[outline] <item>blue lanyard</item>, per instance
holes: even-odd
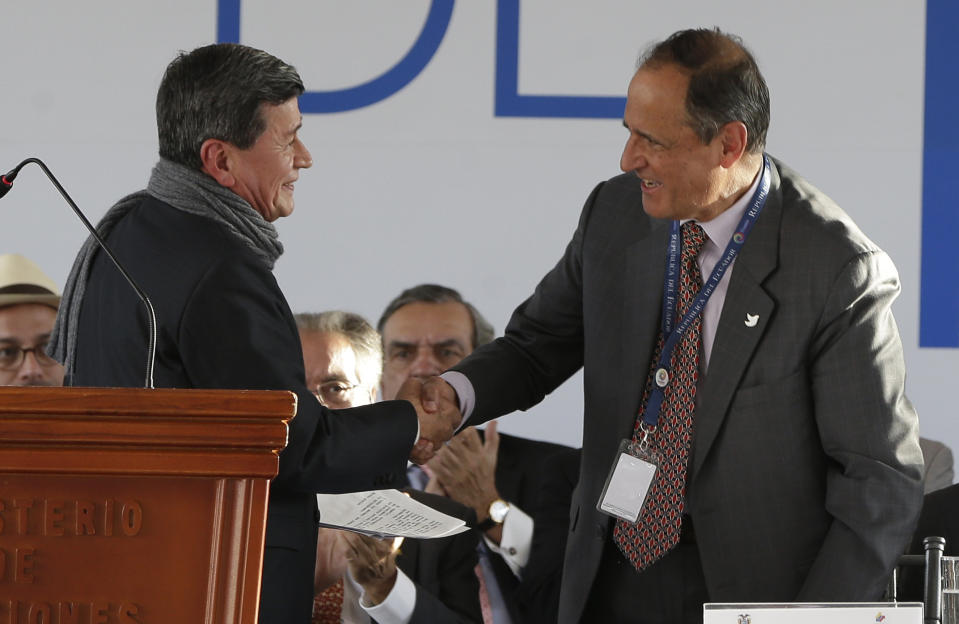
[[[728,243],[721,259],[714,268],[710,276],[678,325],[674,327],[676,311],[677,287],[681,252],[680,247],[680,221],[672,221],[667,253],[667,263],[664,285],[662,320],[662,333],[665,341],[654,377],[654,384],[642,419],[650,430],[656,427],[665,388],[670,380],[669,369],[672,352],[686,331],[701,313],[726,271],[738,254],[766,201],[770,186],[770,168],[767,156],[764,154],[761,180],[742,219]]]

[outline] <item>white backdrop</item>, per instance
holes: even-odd
[[[375,321],[385,304],[403,288],[428,280],[456,287],[502,331],[510,313],[562,253],[586,196],[596,182],[616,174],[626,132],[618,119],[505,118],[494,115],[497,3],[459,0],[439,50],[413,82],[388,99],[350,112],[306,115],[302,135],[316,163],[297,183],[295,215],[277,224],[287,251],[277,265],[277,277],[295,311],[341,308],[356,311]],[[767,148],[837,200],[898,265],[904,288],[895,308],[906,350],[909,394],[919,410],[924,434],[959,448],[959,431],[946,401],[949,384],[959,371],[957,350],[918,348],[922,136],[925,11],[923,2],[867,3],[821,0],[792,3],[745,0],[657,3],[619,0],[521,0],[518,71],[520,93],[623,96],[640,48],[680,28],[715,25],[741,35],[757,56],[771,89],[773,113]],[[157,155],[153,103],[160,76],[177,51],[216,41],[216,0],[4,2],[0,44],[3,59],[0,167],[4,172],[28,155],[43,158],[94,222],[120,196],[143,187]],[[309,90],[340,89],[367,81],[395,64],[415,40],[431,5],[429,0],[244,0],[241,7],[241,42],[268,50],[299,68]],[[0,251],[28,254],[62,285],[85,231],[37,168],[28,167],[0,206]],[[503,431],[579,445],[581,437],[581,381],[578,375],[528,414],[503,419]]]

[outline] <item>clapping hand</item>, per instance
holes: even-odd
[[[344,532],[347,546],[346,554],[351,576],[363,587],[367,599],[373,604],[380,604],[388,595],[394,586],[397,576],[396,559],[399,544],[394,539],[377,539],[356,533]]]
[[[491,421],[486,428],[484,441],[474,427],[469,427],[460,432],[429,461],[428,467],[431,478],[427,489],[445,492],[450,498],[474,509],[479,521],[488,517],[490,504],[500,497],[495,484],[495,478],[499,441],[496,421]]]

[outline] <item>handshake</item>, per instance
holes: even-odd
[[[420,436],[410,454],[410,461],[420,465],[430,460],[444,443],[451,439],[462,420],[458,398],[452,387],[440,377],[430,377],[425,380],[411,377],[402,385],[395,399],[406,400],[413,404],[418,417]]]

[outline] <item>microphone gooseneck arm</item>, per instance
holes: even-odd
[[[0,197],[4,196],[10,189],[19,172],[26,164],[33,163],[38,165],[68,203],[101,248],[107,255],[135,292],[147,310],[149,335],[145,383],[144,388],[154,389],[154,370],[157,336],[155,311],[149,298],[128,273],[96,231],[92,225],[53,174],[41,160],[32,157],[24,160],[8,173],[0,177]]]

